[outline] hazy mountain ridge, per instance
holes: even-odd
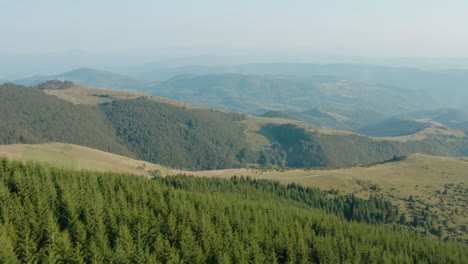
[[[438,100],[442,105],[456,107],[467,107],[467,102],[462,99],[468,97],[468,70],[464,69],[428,70],[424,70],[416,68],[394,67],[363,64],[321,64],[299,63],[267,63],[263,64],[247,64],[223,67],[211,67],[195,66],[188,68],[169,68],[153,70],[153,76],[157,77],[161,76],[165,79],[180,74],[221,74],[228,73],[262,75],[274,75],[304,77],[319,76],[331,76],[338,77],[343,79],[391,86],[404,89],[419,90],[425,91]]]
[[[398,88],[355,81],[343,80],[337,77],[317,76],[305,78],[264,75],[226,74],[217,74],[215,75],[183,75],[172,78],[153,87],[150,91],[153,94],[173,99],[211,107],[246,113],[264,113],[270,111],[280,111],[288,113],[292,118],[319,126],[351,130],[383,120],[394,115],[430,108],[438,104],[426,92],[407,90]],[[317,117],[317,109],[324,115]]]
[[[403,112],[413,108],[428,108],[436,102],[423,92],[402,90],[398,88],[345,80],[334,77],[316,76],[307,78],[287,77],[263,75],[224,74],[198,76],[188,75],[177,76],[157,85],[152,89],[152,93],[182,101],[203,102],[204,97],[211,98],[213,102],[206,100],[205,105],[209,103],[215,104],[233,111],[247,112],[253,110],[251,106],[282,110],[291,109],[295,110],[300,109],[306,110],[311,108],[324,107],[352,108],[368,110],[373,109],[385,113],[394,113]],[[246,106],[240,109],[234,104],[237,100],[242,101]],[[389,102],[382,101],[385,97]],[[233,105],[228,104],[231,100]],[[206,105],[212,108],[213,105]]]
[[[13,81],[14,83],[22,85],[36,85],[47,81],[56,79],[72,81],[72,82],[84,85],[105,88],[124,89],[137,91],[145,89],[150,84],[146,82],[132,77],[105,71],[88,68],[80,68],[75,70],[51,76],[35,76],[25,79]]]
[[[441,108],[443,109],[428,110],[426,111],[420,111],[404,114],[400,117],[407,118],[418,119],[427,118],[443,124],[449,127],[455,128],[459,128],[468,129],[468,109]]]
[[[412,68],[381,66],[365,64],[321,64],[299,63],[266,63],[262,64],[246,64],[226,66],[188,66],[166,67],[162,64],[153,69],[151,65],[138,67],[132,71],[123,69],[123,73],[127,72],[127,76],[120,74],[110,75],[110,72],[94,70],[87,68],[83,68],[66,73],[49,76],[41,76],[13,81],[14,83],[27,85],[36,84],[50,79],[67,78],[80,84],[100,87],[129,89],[134,90],[147,88],[152,83],[165,81],[178,75],[202,75],[225,74],[264,75],[282,76],[293,79],[299,77],[306,78],[322,76],[334,77],[343,80],[355,81],[378,85],[389,86],[407,90],[424,91],[438,100],[442,107],[446,106],[455,107],[468,107],[468,104],[462,98],[468,97],[468,70],[462,69],[426,70]],[[106,77],[97,82],[92,75]],[[89,76],[85,78],[79,73],[84,71],[88,71]]]

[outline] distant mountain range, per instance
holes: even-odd
[[[248,64],[235,66],[217,67],[192,66],[154,69],[150,72],[135,74],[138,78],[106,71],[85,68],[50,76],[38,76],[12,81],[17,84],[34,85],[53,79],[69,80],[79,84],[96,87],[124,89],[146,93],[213,108],[258,115],[273,116],[278,115],[309,123],[316,126],[347,130],[355,130],[381,122],[389,118],[416,119],[428,118],[454,128],[468,128],[467,110],[460,110],[468,105],[468,70],[444,70],[432,71],[409,68],[397,68],[368,65],[344,64],[330,64],[326,65],[310,64],[276,63],[278,64]]]
[[[295,63],[274,63],[270,64],[248,64],[224,67],[208,67],[198,66],[158,69],[141,76],[155,80],[164,80],[180,74],[188,74],[199,75],[229,73],[260,75],[271,75],[303,77],[322,76],[332,76],[344,80],[349,80],[369,83],[414,90],[421,90],[427,92],[445,106],[458,107],[468,107],[468,102],[463,98],[468,98],[468,70],[458,70],[454,69],[444,70],[423,70],[415,68],[400,68],[371,65],[349,64],[317,64]]]
[[[150,89],[152,94],[209,107],[252,114],[263,114],[269,111],[280,111],[288,114],[290,118],[306,122],[315,125],[343,129],[352,129],[382,120],[391,116],[437,106],[437,102],[425,92],[399,88],[357,81],[344,80],[337,77],[318,76],[310,77],[287,77],[260,75],[228,74],[199,75],[190,75],[177,76],[159,84]]]
[[[84,85],[96,87],[107,88],[122,89],[138,91],[145,89],[145,87],[149,86],[149,83],[127,76],[110,72],[88,68],[80,68],[75,70],[51,76],[36,76],[24,79],[13,81],[14,83],[22,85],[36,85],[49,80],[60,79],[67,80]]]

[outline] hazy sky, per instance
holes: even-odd
[[[0,0],[0,53],[59,52],[73,50],[98,53],[157,54],[191,55],[212,54],[234,55],[240,53],[321,53],[337,55],[368,56],[427,56],[431,57],[454,56],[468,56],[468,0],[349,0],[237,0],[233,1],[215,0],[194,0],[190,1],[172,0],[127,0]]]

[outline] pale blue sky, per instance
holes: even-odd
[[[143,0],[137,1],[99,0],[0,0],[0,53],[59,52],[73,50],[100,53],[198,55],[205,54],[235,55],[241,53],[319,53],[355,56],[425,56],[429,57],[456,56],[468,56],[468,1],[464,0],[297,0],[238,0],[234,1],[214,0],[195,0],[191,1],[173,0]]]

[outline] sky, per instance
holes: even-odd
[[[234,56],[241,54],[328,54],[339,56],[373,56],[468,57],[468,1],[464,0],[307,0],[194,0],[190,1],[174,0],[134,0],[130,1],[112,0],[0,0],[0,53],[14,54],[45,53],[76,51],[100,54],[121,54],[146,56],[169,55],[180,56],[217,55]]]

